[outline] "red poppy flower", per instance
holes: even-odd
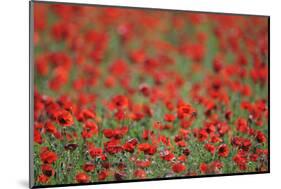
[[[126,114],[123,110],[119,109],[115,112],[114,117],[115,119],[119,121],[125,120],[126,118]]]
[[[104,136],[108,138],[110,138],[114,137],[115,134],[113,129],[104,129],[103,132]]]
[[[113,103],[116,108],[126,108],[128,106],[129,102],[127,97],[126,96],[118,95],[116,96],[114,96],[112,100]]]
[[[55,70],[55,74],[53,78],[49,81],[49,88],[53,90],[53,91],[57,91],[61,89],[63,85],[65,85],[67,83],[69,75],[68,75],[69,73],[67,69],[62,66],[58,66]]]
[[[38,130],[34,130],[34,142],[39,143],[37,144],[42,144],[43,140],[41,134]]]
[[[125,172],[122,172],[118,171],[114,173],[114,176],[117,181],[121,181],[125,179],[127,176]]]
[[[88,119],[94,119],[96,117],[95,113],[88,109],[84,109],[78,114],[77,119],[79,121],[84,121]]]
[[[49,69],[48,60],[46,56],[41,56],[37,57],[35,61],[36,67],[38,73],[43,76],[47,76],[47,75],[49,71]]]
[[[72,143],[65,145],[64,148],[66,150],[74,151],[78,146],[78,144]]]
[[[71,113],[65,110],[63,110],[59,112],[57,118],[58,123],[62,126],[64,127],[68,127],[74,124],[73,115],[72,117]]]
[[[177,146],[182,147],[186,147],[187,145],[185,141],[181,140],[182,141],[178,141],[177,144],[176,142]]]
[[[172,170],[176,173],[181,173],[181,172],[185,171],[186,168],[184,164],[180,163],[177,163],[172,166]]]
[[[98,133],[98,126],[93,122],[87,121],[84,126],[82,133],[82,137],[85,138],[90,138],[94,135]]]
[[[53,176],[55,172],[53,168],[50,164],[43,164],[42,166],[41,164],[41,169],[44,175],[48,177],[49,177]]]
[[[205,174],[207,172],[208,166],[206,163],[201,163],[200,165],[200,169],[201,173]]]
[[[145,115],[141,112],[133,112],[135,113],[131,113],[130,118],[135,121],[139,121],[144,118]]]
[[[139,87],[140,92],[145,96],[148,97],[150,95],[151,91],[150,87],[146,84],[141,84]]]
[[[143,130],[142,137],[144,140],[149,140],[147,139],[153,135],[153,131],[147,130]],[[158,125],[158,124],[157,123],[157,125]]]
[[[248,125],[247,120],[243,119],[244,118],[239,118],[236,122],[236,127],[238,131],[244,133],[248,133],[249,129]]]
[[[110,72],[115,75],[118,76],[122,75],[123,74],[128,72],[128,67],[126,62],[120,59],[118,60],[116,60],[109,68]]]
[[[43,150],[40,154],[40,158],[42,162],[50,164],[54,163],[58,158],[56,153],[52,151],[47,150]]]
[[[145,168],[150,167],[151,163],[151,161],[149,160],[137,160],[136,162],[136,166],[141,168]]]
[[[115,154],[123,151],[123,149],[122,145],[121,145],[119,140],[118,140],[113,139],[109,141],[105,143],[104,142],[104,147],[105,151],[111,154]]]
[[[212,172],[219,173],[220,171],[220,169],[222,169],[224,164],[220,161],[218,160],[216,160],[210,163],[210,170],[211,168]]]
[[[194,112],[192,107],[188,104],[183,104],[179,106],[177,111],[177,115],[179,119],[183,119],[184,117],[189,116]]]
[[[91,172],[95,170],[95,165],[91,163],[86,163],[82,166],[84,171],[87,172]]]
[[[109,173],[106,171],[105,170],[101,171],[98,175],[98,179],[101,181],[104,180],[108,177]]]
[[[198,134],[198,138],[200,142],[201,142],[205,141],[208,137],[208,134],[205,129],[201,129]]]
[[[103,149],[101,148],[90,147],[89,149],[89,153],[91,156],[91,157],[95,158],[96,157],[100,157],[103,153]]]
[[[257,162],[259,157],[258,154],[251,154],[250,156],[250,160],[254,162]]]
[[[47,176],[43,174],[42,174],[38,176],[37,181],[40,183],[44,184],[48,182],[50,178]]]
[[[125,151],[129,152],[133,153],[135,149],[135,148],[138,143],[137,139],[133,138],[133,139],[127,141],[123,146],[124,150],[127,150]]]
[[[142,179],[146,178],[146,172],[145,171],[141,169],[137,169],[134,173],[134,176],[137,178]]]
[[[221,157],[227,157],[229,154],[229,149],[226,144],[223,144],[219,146],[218,149],[218,155]]]
[[[186,147],[183,151],[183,154],[187,155],[186,156],[190,155],[190,150],[187,148]]]
[[[49,132],[53,134],[57,133],[57,130],[55,126],[53,126],[55,125],[51,123],[53,122],[48,121],[47,123],[46,121],[45,127],[47,132]]]
[[[141,151],[148,151],[149,150],[151,145],[147,143],[142,143],[138,145],[138,149]]]
[[[126,135],[128,131],[128,127],[124,126],[123,127],[114,129],[104,129],[103,132],[104,136],[108,138],[113,138],[118,139],[123,138],[124,135]]]
[[[264,132],[258,131],[257,130],[256,139],[259,143],[263,143],[266,142],[266,138],[264,134],[262,133]]]
[[[139,144],[138,147],[139,150],[144,152],[145,154],[154,155],[152,154],[156,153],[157,149],[157,147],[149,144],[147,143],[141,143],[143,144]]]
[[[184,155],[180,155],[178,158],[178,161],[182,162],[186,162],[187,160],[187,156],[183,154]]]
[[[221,137],[217,135],[213,135],[212,137],[211,135],[211,139],[210,142],[213,143],[219,143],[223,142],[222,138]]]
[[[83,172],[79,172],[81,173],[77,173],[75,177],[76,181],[79,183],[88,183],[90,181],[90,177],[85,173]]]
[[[169,122],[173,122],[176,118],[173,114],[165,114],[165,118],[164,116],[165,121]]]
[[[233,113],[231,111],[227,111],[225,114],[225,118],[229,121],[230,121]]]
[[[165,160],[167,161],[171,161],[171,160],[175,159],[175,155],[168,150],[162,150],[164,151],[160,151],[160,157]]]
[[[247,165],[248,161],[246,158],[246,154],[245,154],[241,151],[239,151],[233,158],[233,160],[238,166],[240,170],[245,170],[247,169]]]
[[[171,145],[170,139],[168,137],[161,135],[160,137],[159,135],[158,141],[163,143],[164,145],[169,146]]]
[[[210,152],[212,154],[214,154],[216,149],[214,145],[210,144],[206,143],[208,144],[204,144],[206,145],[204,146],[206,150]]]
[[[150,117],[152,117],[154,113],[152,108],[151,108],[147,105],[143,105],[142,110],[145,115],[145,116]]]

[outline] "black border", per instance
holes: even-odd
[[[42,188],[63,187],[72,186],[95,185],[103,184],[126,183],[136,182],[151,181],[171,180],[180,179],[199,178],[220,177],[229,176],[250,175],[263,174],[270,173],[270,16],[268,15],[241,14],[235,13],[211,12],[203,11],[179,10],[171,9],[156,8],[140,7],[124,6],[116,5],[106,5],[94,4],[82,3],[64,2],[33,0],[29,1],[29,188]],[[83,6],[87,6],[115,8],[123,8],[151,10],[164,11],[188,12],[193,13],[219,14],[228,15],[241,16],[245,16],[266,17],[268,20],[268,70],[269,68],[268,77],[268,140],[268,170],[263,172],[250,172],[242,173],[220,174],[204,175],[192,176],[174,177],[162,178],[140,179],[136,179],[120,181],[107,181],[95,182],[83,184],[79,183],[67,184],[46,185],[42,185],[34,186],[33,169],[33,159],[31,154],[33,153],[33,111],[31,107],[33,103],[34,96],[30,94],[34,94],[33,87],[33,44],[33,26],[34,22],[33,13],[33,3],[57,4],[61,4]]]

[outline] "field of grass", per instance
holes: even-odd
[[[268,89],[268,21],[266,17],[246,16],[168,11],[53,4],[34,3],[34,79],[34,164],[35,186],[50,185],[145,179],[239,173],[268,172],[268,106],[269,102]]]

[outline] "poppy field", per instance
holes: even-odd
[[[47,185],[92,183],[118,181],[213,175],[268,172],[269,164],[268,154],[269,132],[269,91],[268,32],[268,17],[250,16],[159,10],[61,4],[33,3],[34,14],[33,55],[34,90],[33,161],[34,182],[35,186]]]

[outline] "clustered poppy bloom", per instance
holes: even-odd
[[[268,24],[266,18],[198,13],[174,13],[152,10],[142,10],[56,4],[47,4],[36,2],[34,6],[34,67],[35,71],[34,94],[34,172],[36,185],[87,183],[103,181],[120,181],[134,179],[146,179],[176,176],[192,176],[229,173],[268,172],[268,121],[269,117],[268,74]]]
[[[38,182],[43,183],[47,183],[52,176],[54,176],[55,172],[54,167],[53,169],[53,165],[57,160],[58,158],[56,153],[52,151],[51,151],[46,147],[44,147],[39,150],[41,150],[40,155],[39,154],[41,160],[43,164],[41,166],[41,170],[42,174],[39,175],[37,179]]]

